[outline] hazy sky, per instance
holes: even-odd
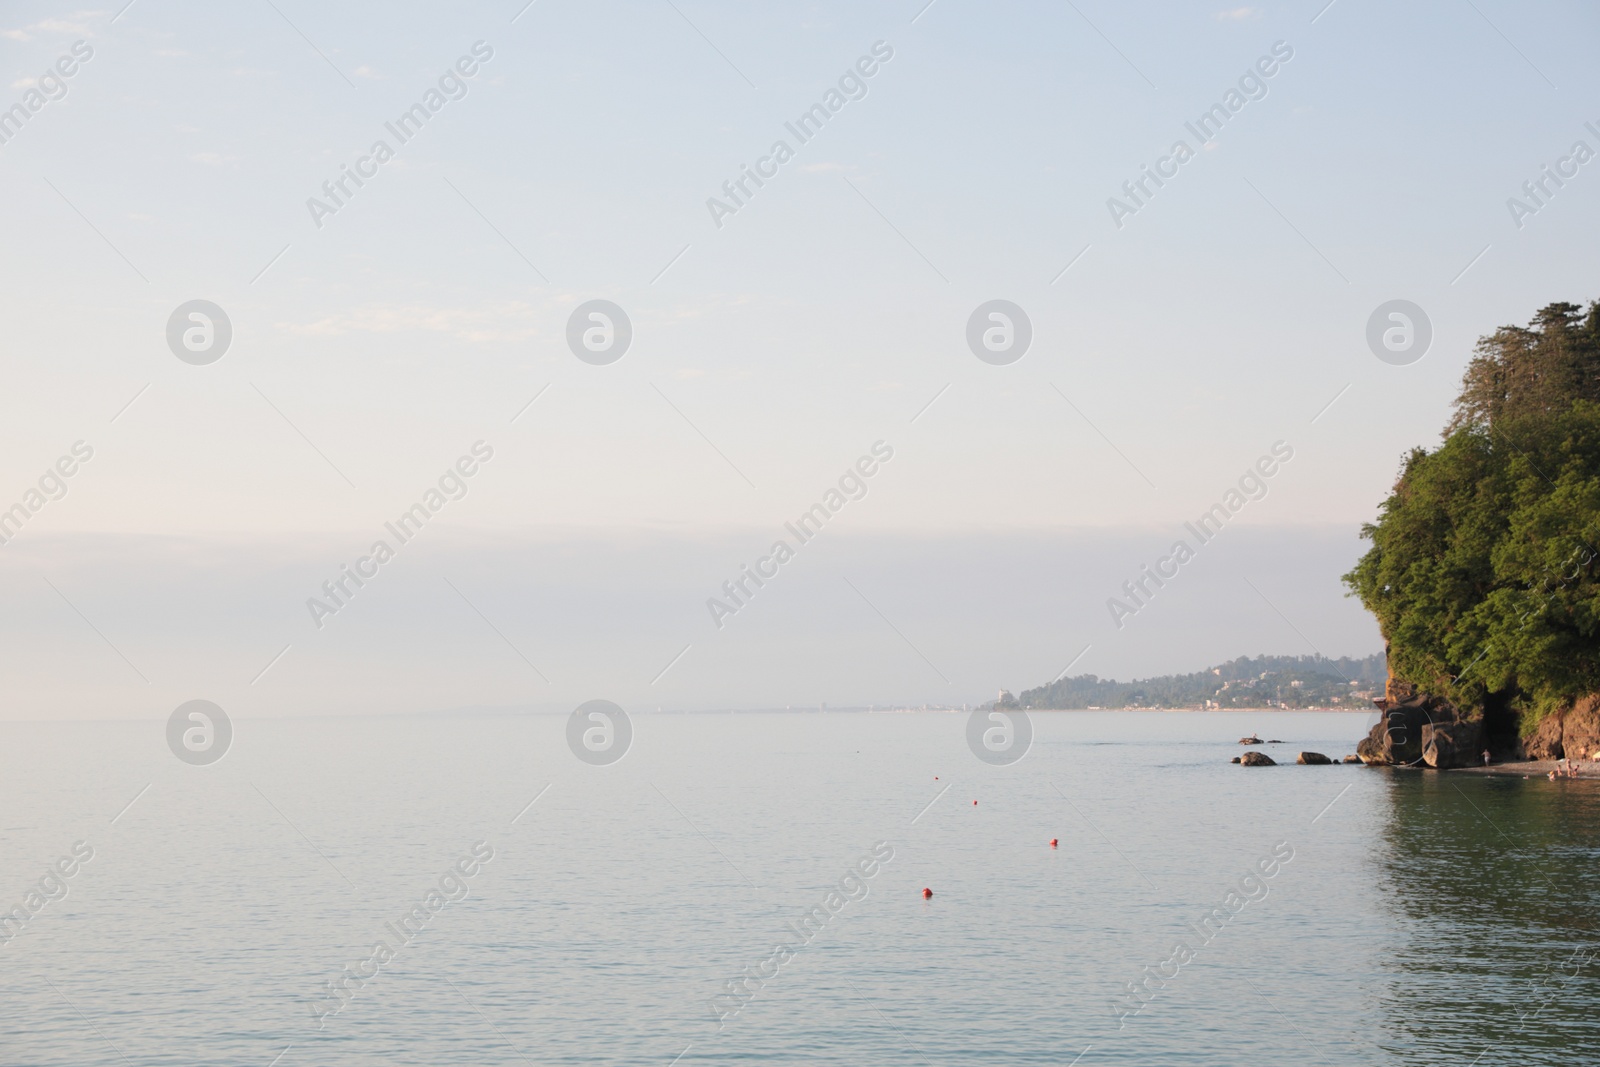
[[[5,390],[0,395],[0,509],[19,502],[79,440],[94,452],[0,551],[0,715],[164,715],[180,700],[206,696],[244,715],[518,704],[563,709],[595,696],[643,709],[977,700],[1048,681],[1086,648],[1073,670],[1127,678],[1267,651],[1362,655],[1379,648],[1376,629],[1338,585],[1407,448],[1435,442],[1475,338],[1550,301],[1594,298],[1600,162],[1572,160],[1575,141],[1600,151],[1592,6],[1473,2],[1262,5],[963,2],[765,5],[676,0],[418,5],[119,3],[99,11],[10,3],[0,31],[0,127]],[[1105,604],[1281,440],[1294,455],[1146,608],[1117,629]],[[894,457],[719,630],[705,605],[881,440]],[[632,320],[632,343],[618,362],[592,366],[568,350],[568,316],[589,300],[614,301]],[[1431,320],[1431,348],[1407,366],[1381,362],[1367,344],[1368,316],[1396,298],[1415,302]],[[967,347],[968,317],[997,298],[1024,309],[1033,339],[1020,361],[991,366]],[[191,300],[215,302],[232,323],[227,353],[205,366],[179,360],[168,345],[168,317]],[[384,531],[480,441],[494,453],[407,545]],[[383,537],[397,553],[320,629],[305,602]],[[748,166],[769,169],[731,214],[707,208]],[[817,104],[838,106],[804,144],[787,126]],[[1547,164],[1570,174],[1532,202],[1522,190]],[[429,117],[404,142],[388,127],[419,102]],[[1217,103],[1228,119],[1203,145],[1192,126]],[[322,187],[358,166],[370,175],[332,199]]]

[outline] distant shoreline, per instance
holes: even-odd
[[[1359,714],[1372,714],[1376,708],[1332,707],[1307,707],[1295,708],[1273,707],[1240,707],[1218,708],[1186,707],[1158,708],[1135,707],[1107,708],[1018,708],[1000,709],[1003,710],[1021,710],[1033,712],[1149,712],[1222,713],[1257,712],[1273,714],[1299,712],[1335,712]]]

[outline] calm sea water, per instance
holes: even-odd
[[[1600,798],[1594,785],[1331,767],[1242,768],[1228,764],[1245,732],[1342,757],[1365,728],[1360,715],[1312,713],[1036,713],[1033,751],[1017,765],[993,768],[970,755],[959,714],[636,716],[632,751],[609,768],[575,760],[556,716],[238,722],[230,754],[212,767],[187,767],[167,752],[160,722],[0,726],[0,902],[12,908],[81,840],[94,854],[0,952],[0,1063],[29,1065],[310,1064],[939,1064],[996,1063],[1105,1064],[1571,1064],[1599,1059]],[[468,897],[442,907],[407,944],[388,930],[481,841],[494,853],[467,878]],[[880,841],[894,853],[807,942],[791,929]],[[1293,853],[1208,938],[1193,930],[1275,846]],[[319,1028],[313,1010],[348,964],[373,975]],[[1119,993],[1152,966],[1171,975],[1139,1014],[1117,1019]],[[771,975],[734,1016],[717,1016],[713,999],[749,967]],[[397,948],[378,970],[367,964],[380,937]],[[1187,939],[1194,958],[1169,965],[1175,941]]]

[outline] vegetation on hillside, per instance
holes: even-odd
[[[1319,656],[1246,656],[1200,672],[1119,682],[1086,674],[1025,691],[1015,700],[1017,706],[1046,709],[1252,707],[1279,706],[1287,708],[1366,707],[1372,695],[1381,695],[1385,673],[1383,656],[1330,659]]]
[[[1389,648],[1389,667],[1396,678],[1529,732],[1541,717],[1572,698],[1600,690],[1600,425],[1600,304],[1587,308],[1561,302],[1542,309],[1527,327],[1504,327],[1479,341],[1442,445],[1431,452],[1418,448],[1406,456],[1393,491],[1362,534],[1373,546],[1343,580],[1377,618]]]

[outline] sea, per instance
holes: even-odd
[[[978,758],[963,713],[634,714],[626,754],[602,765],[575,756],[564,715],[502,714],[235,720],[226,756],[206,766],[175,758],[163,722],[0,723],[0,948],[0,1064],[76,1067],[385,1065],[716,1064],[1388,1065],[1600,1063],[1600,783],[1292,763],[1300,750],[1350,754],[1371,717],[1333,712],[1030,712],[1027,752],[1008,764]],[[1249,768],[1229,763],[1253,731],[1282,767]]]

